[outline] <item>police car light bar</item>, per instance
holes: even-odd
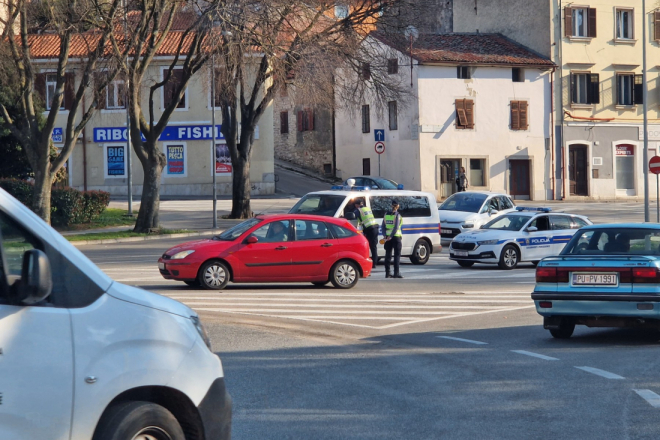
[[[331,190],[345,190],[362,191],[366,191],[372,189],[368,186],[353,186],[351,187],[339,185],[335,185],[331,187]]]
[[[551,208],[543,207],[523,207],[519,206],[515,208],[518,211],[525,211],[544,212],[551,212],[552,210]]]

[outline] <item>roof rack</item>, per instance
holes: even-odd
[[[551,212],[552,210],[551,208],[545,207],[526,207],[518,206],[517,208],[516,206],[516,211],[524,211],[543,212]]]

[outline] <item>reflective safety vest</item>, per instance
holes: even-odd
[[[391,236],[391,232],[393,229],[395,224],[396,214],[385,214],[384,218],[386,230],[386,236]],[[393,236],[401,238],[402,236],[402,232],[403,218],[399,215],[399,228]]]
[[[363,225],[364,229],[377,225],[377,221],[375,219],[371,209],[367,207],[362,207],[359,209],[361,216],[361,222]]]

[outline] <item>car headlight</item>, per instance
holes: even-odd
[[[473,228],[474,228],[474,224],[463,224],[462,227],[466,229]]]
[[[494,239],[492,240],[478,241],[477,244],[481,246],[482,245],[492,245],[497,244],[498,240],[496,239]]]
[[[206,345],[209,349],[209,350],[213,351],[210,339],[206,330],[198,316],[193,315],[190,318],[198,332],[200,336]]]
[[[185,250],[187,251],[182,251],[177,253],[170,258],[172,259],[182,259],[186,257],[195,252],[194,250]]]

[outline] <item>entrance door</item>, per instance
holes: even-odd
[[[510,160],[510,171],[511,169],[510,178],[510,195],[515,199],[529,200],[531,195],[530,192],[530,160],[518,160]]]
[[[616,168],[616,186],[617,192],[620,192],[626,195],[635,195],[635,171],[634,167],[635,159],[635,147],[632,145],[617,145],[615,154]]]
[[[569,167],[568,171],[569,175],[569,183],[570,195],[584,196],[588,196],[587,171],[587,146],[583,145],[575,145],[569,147]]]
[[[441,193],[441,197],[445,198],[448,197],[457,191],[457,189],[455,181],[458,176],[460,167],[460,159],[445,159],[441,161],[440,167]]]
[[[367,176],[371,175],[370,164],[370,158],[363,158],[362,164],[363,168],[363,172],[361,173],[366,176]]]

